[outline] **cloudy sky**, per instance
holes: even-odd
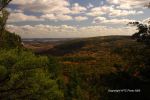
[[[8,8],[8,9],[11,13],[9,17],[7,28],[9,30],[18,34],[23,38],[43,38],[47,37],[48,38],[81,37],[82,37],[104,36],[109,35],[130,35],[134,33],[136,28],[128,26],[126,24],[131,21],[144,21],[150,18],[150,9],[144,7],[144,5],[150,2],[150,0],[13,0],[10,4]]]

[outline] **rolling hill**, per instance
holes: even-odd
[[[49,69],[53,75],[58,77],[60,79],[59,82],[61,82],[60,87],[64,92],[65,98],[67,100],[75,99],[76,100],[114,100],[126,100],[129,98],[133,100],[135,99],[138,100],[144,99],[145,100],[149,100],[150,98],[148,94],[149,88],[150,78],[149,74],[150,68],[149,69],[150,62],[149,64],[150,56],[150,50],[149,46],[145,45],[145,44],[132,39],[130,36],[105,36],[103,37],[83,38],[70,40],[65,42],[58,45],[54,45],[53,48],[38,52],[35,54],[41,55],[45,55],[49,57],[50,65],[51,66]],[[119,93],[109,93],[108,90],[110,89],[114,90],[121,89],[125,89],[134,91],[135,89],[142,92],[133,93],[127,92],[128,93],[123,92],[118,94]]]

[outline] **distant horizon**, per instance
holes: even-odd
[[[119,36],[124,37],[129,37],[133,35],[107,35],[105,36],[100,36],[86,37],[66,37],[68,38],[64,37],[35,37],[23,38],[20,39],[75,39],[86,38],[90,38],[103,37],[121,37]]]

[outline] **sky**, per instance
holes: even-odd
[[[10,31],[20,35],[23,38],[62,38],[85,37],[105,36],[110,35],[130,35],[136,32],[136,27],[132,27],[127,25],[128,22],[135,21],[146,22],[149,18],[150,20],[150,9],[149,9],[143,6],[149,2],[150,2],[150,0],[12,0],[8,7],[8,12],[9,10],[10,14],[7,24],[7,29]]]

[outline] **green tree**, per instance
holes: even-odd
[[[60,90],[56,80],[51,78],[51,75],[48,70],[49,61],[47,57],[41,56],[37,56],[31,52],[25,50],[21,48],[15,49],[11,49],[10,48],[19,46],[21,42],[21,38],[13,33],[8,32],[5,28],[6,24],[9,14],[7,10],[5,8],[9,3],[12,0],[0,0],[0,46],[4,46],[5,48],[0,48],[0,99],[3,100],[62,100],[63,98],[63,94]],[[7,46],[9,49],[6,49]]]
[[[20,49],[22,46],[21,41],[22,43],[21,38],[20,36],[15,34],[16,33],[12,33],[8,31],[5,31],[5,34],[2,34],[2,38],[3,42],[2,41],[1,47],[7,49],[19,47]]]
[[[0,50],[0,99],[3,100],[10,100],[8,99],[15,100],[25,100],[29,99],[40,100],[62,100],[63,98],[63,94],[59,89],[58,84],[57,86],[57,81],[53,79],[51,79],[51,76],[47,69],[48,65],[48,58],[43,56],[36,56],[30,52],[24,51],[18,51],[18,49],[14,49],[12,50]]]
[[[132,25],[137,27],[138,32],[137,32],[131,36],[135,39],[137,39],[137,41],[141,42],[145,42],[146,44],[150,44],[150,20],[146,20],[148,21],[145,23],[141,22],[143,23],[139,22],[129,22],[129,25]],[[144,6],[150,8],[150,3],[149,3]]]
[[[17,35],[13,33],[6,31],[5,26],[6,28],[6,24],[9,14],[9,12],[4,8],[8,6],[8,5],[12,0],[0,0],[0,47],[5,48],[12,48],[20,46],[19,47],[21,46],[21,40],[20,36]]]
[[[137,41],[141,41],[142,42],[143,41],[148,43],[149,41],[150,43],[150,25],[149,24],[145,24],[137,22],[132,22],[128,23],[131,24],[137,27],[138,32],[137,32],[131,36],[135,39],[137,39]]]
[[[9,3],[9,2],[13,0],[0,0],[0,40],[1,38],[1,37],[4,31],[5,31],[5,27],[9,14],[7,10],[5,8]]]

